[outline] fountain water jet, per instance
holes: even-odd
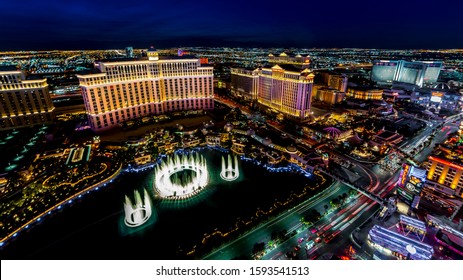
[[[161,164],[155,167],[155,175],[154,188],[160,197],[170,199],[182,199],[190,197],[200,192],[203,188],[207,186],[209,179],[206,160],[203,156],[197,153],[196,154],[192,154],[186,155],[177,155],[169,156],[163,160]],[[190,171],[190,173],[183,176],[179,176],[183,179],[182,181],[175,173]]]
[[[238,161],[236,154],[234,157],[234,165],[233,167],[232,161],[232,157],[229,153],[228,158],[228,164],[226,165],[225,161],[225,157],[222,156],[222,167],[220,175],[223,180],[228,181],[232,181],[236,180],[239,176],[239,172]]]
[[[152,212],[151,205],[151,201],[145,188],[144,191],[143,200],[138,190],[134,191],[135,202],[132,202],[126,195],[125,198],[124,208],[125,212],[125,216],[124,223],[129,227],[137,227],[142,225],[150,219]]]

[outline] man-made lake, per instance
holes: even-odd
[[[308,185],[316,185],[315,177],[307,177],[294,169],[289,171],[277,170],[272,171],[249,160],[239,160],[239,169],[240,177],[234,181],[223,180],[220,176],[222,157],[228,154],[216,150],[204,149],[198,151],[206,158],[210,181],[203,191],[191,198],[184,200],[162,200],[157,198],[153,189],[154,168],[139,172],[127,172],[122,174],[110,184],[82,197],[82,199],[43,220],[40,224],[34,226],[27,232],[23,231],[0,250],[3,259],[174,259],[183,258],[176,252],[189,250],[195,245],[199,245],[205,234],[209,234],[217,229],[225,232],[234,226],[238,218],[247,219],[254,216],[258,209],[269,209],[277,200],[281,201],[289,197],[291,193],[299,193]],[[148,222],[137,228],[128,228],[124,223],[124,203],[126,195],[133,199],[134,190],[138,190],[142,195],[145,188],[152,202],[153,213]]]

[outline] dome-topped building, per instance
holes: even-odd
[[[153,47],[155,46],[150,46],[150,47],[147,52],[148,59],[151,60],[159,60],[159,56],[158,51]]]
[[[227,132],[231,132],[233,129],[234,128],[232,124],[231,123],[227,123],[224,127],[224,131]]]

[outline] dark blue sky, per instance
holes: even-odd
[[[142,1],[132,0],[84,0],[68,2],[61,0],[33,1],[29,0],[13,1],[4,0],[0,6],[0,50],[79,49],[96,49],[121,48],[128,46],[143,48],[153,45],[159,48],[182,46],[245,46],[268,47],[354,47],[377,48],[463,48],[463,0],[384,0],[359,0],[343,1],[333,0],[303,1],[292,1],[210,0]]]

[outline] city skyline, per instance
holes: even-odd
[[[322,3],[310,3],[307,8],[287,5],[282,6],[240,1],[235,1],[226,7],[209,0],[197,1],[177,1],[174,5],[170,3],[131,3],[124,1],[100,1],[96,2],[84,1],[65,5],[57,1],[52,0],[37,2],[27,0],[20,3],[9,2],[4,4],[4,9],[0,12],[3,34],[0,45],[0,50],[98,49],[122,48],[129,45],[139,49],[151,45],[161,48],[181,46],[207,46],[279,47],[334,48],[339,47],[354,48],[409,49],[443,49],[462,48],[463,39],[459,34],[458,6],[463,4],[446,0],[436,3],[429,1],[413,1],[401,2],[394,0],[381,7],[369,5],[366,1],[349,2],[333,1]]]
[[[463,2],[450,0],[328,1],[281,2],[269,1],[137,1],[105,0],[91,1],[26,0],[4,2],[0,11],[0,159],[0,258],[7,260],[84,260],[232,260],[463,260],[463,42],[461,16]],[[294,265],[226,269],[222,275],[254,275],[305,276],[310,273],[306,261],[298,272]],[[414,278],[424,270],[412,269]],[[15,278],[25,270],[14,269]]]
[[[139,58],[140,50],[3,52],[0,59],[0,152],[3,156],[0,162],[0,253],[4,259],[64,259],[85,258],[90,251],[93,259],[126,259],[133,255],[133,248],[143,248],[142,259],[231,260],[396,259],[463,259],[463,95],[462,57],[459,51],[334,49],[328,50],[262,49],[196,47],[182,49],[190,55],[177,55],[177,50],[143,49],[147,57]]]

